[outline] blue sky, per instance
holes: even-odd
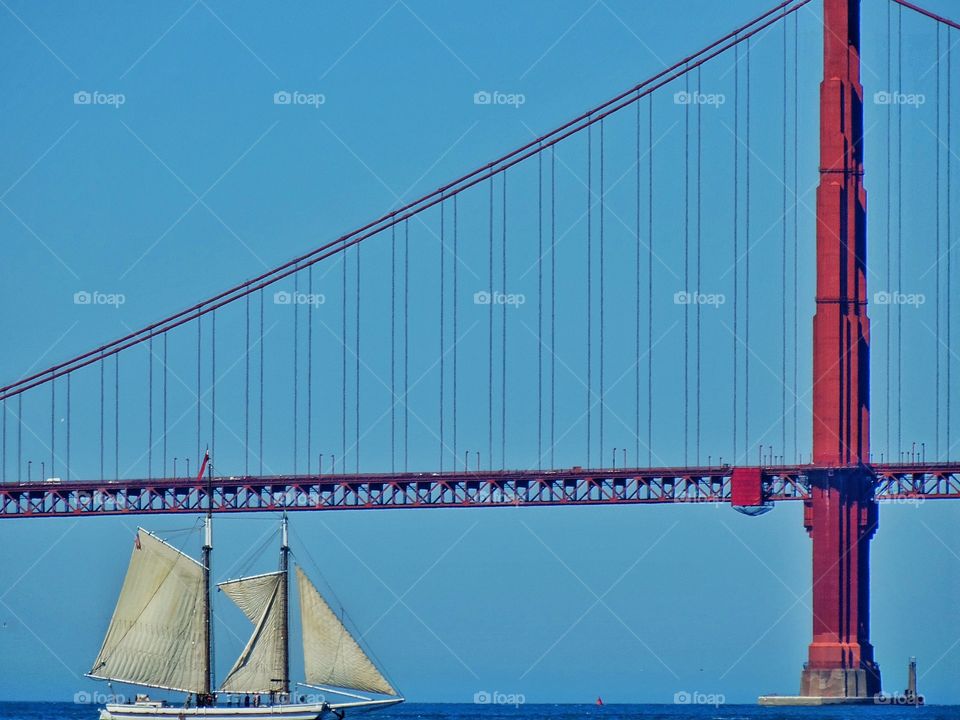
[[[767,8],[766,2],[685,0],[682,13],[662,3],[595,2],[290,4],[266,13],[256,5],[211,2],[56,8],[9,1],[0,20],[5,67],[0,122],[7,145],[0,221],[5,252],[2,378],[15,378],[128,331],[282,262],[448,180],[634,84]],[[751,701],[759,692],[795,692],[809,636],[809,547],[797,505],[753,519],[711,507],[387,512],[297,515],[293,526],[391,676],[412,700],[468,701],[480,690],[524,693],[530,701],[670,701],[678,690],[724,693],[730,701]],[[133,537],[129,519],[8,521],[0,525],[0,698],[66,699],[94,684],[81,678],[100,643]],[[935,156],[935,46],[930,26],[904,15],[903,93],[923,94],[927,103],[904,108],[903,186],[905,282],[886,286],[886,107],[867,102],[872,284],[876,290],[927,293],[924,306],[904,308],[901,450],[915,440],[935,445],[931,416],[935,306],[928,269],[936,255],[930,178]],[[939,702],[957,702],[960,626],[954,611],[960,550],[953,533],[957,509],[928,503],[884,508],[873,548],[873,638],[888,689],[900,689],[908,655],[920,657],[923,691]],[[528,360],[537,349],[525,329],[537,324],[532,301],[511,316],[512,424],[507,458],[487,458],[485,385],[463,382],[460,449],[482,449],[484,461],[531,468],[538,463]],[[755,302],[753,387],[751,461],[758,442],[779,445],[781,388],[779,370],[779,244],[770,241],[756,248],[753,292],[771,300]],[[681,335],[672,294],[684,288],[679,245],[662,251],[656,327],[666,338],[657,356],[655,456],[665,464],[696,460],[678,432]],[[753,104],[753,233],[780,220],[780,29],[756,42],[753,87],[774,89],[769,109]],[[704,110],[704,266],[721,267],[731,242],[732,101]],[[629,371],[634,361],[630,235],[611,213],[630,218],[633,185],[611,189],[608,362],[612,378]],[[706,310],[702,460],[731,455],[729,304]],[[682,215],[682,110],[671,99],[680,83],[658,93],[656,237],[675,238]],[[816,87],[819,48],[816,10],[800,16],[800,189],[816,183]],[[414,228],[425,252],[414,307],[415,366],[430,377],[410,403],[429,422],[433,399],[435,286],[426,228]],[[484,194],[463,198],[462,328],[484,322],[469,297],[485,286]],[[562,278],[577,283],[584,145],[575,138],[562,148],[560,225],[574,229],[559,263]],[[579,285],[559,300],[563,370],[557,396],[562,419],[581,411],[582,340],[562,329],[581,326]],[[799,211],[799,389],[810,384],[804,349],[812,310],[812,194]],[[365,344],[389,332],[381,310],[389,269],[387,238],[374,238],[366,255]],[[898,91],[886,81],[885,4],[865,1],[864,94]],[[509,179],[514,192],[532,191],[510,218],[512,258],[535,266],[534,166],[528,163]],[[247,516],[218,523],[218,580],[277,519]],[[886,436],[886,308],[876,307],[874,315],[874,448],[897,448]],[[634,462],[633,387],[629,381],[611,396],[607,439],[592,459],[626,446]],[[242,472],[237,385],[221,393],[218,468]],[[610,178],[630,172],[635,128],[632,107],[606,125]],[[319,290],[331,296],[317,372],[340,367],[335,337],[339,264],[316,272]],[[92,420],[75,421],[73,477],[90,477],[99,453]],[[316,451],[339,451],[338,396],[318,396]],[[270,426],[263,459],[268,470],[289,471],[290,433]],[[381,421],[364,444],[364,468],[389,468],[388,431]],[[582,423],[571,422],[571,438],[557,446],[556,465],[586,464]],[[413,468],[436,466],[435,438],[416,424],[410,442]],[[462,372],[485,378],[485,333],[464,339]],[[246,628],[227,612],[218,663],[225,672]],[[730,61],[704,69],[704,90],[731,94]],[[193,421],[171,430],[171,457],[194,455]],[[293,371],[278,363],[267,380],[270,396],[286,403]],[[158,473],[131,444],[122,448],[122,475]],[[77,291],[121,293],[122,307],[75,305]],[[474,104],[475,92],[523,94],[521,106]],[[276,105],[275,92],[323,95],[322,105]],[[384,393],[368,378],[363,417],[378,416]],[[536,275],[511,273],[508,289],[534,297]],[[143,520],[160,534],[192,525],[192,517]],[[24,419],[39,428],[49,422],[48,406],[28,401]],[[809,452],[809,414],[799,407],[797,453]],[[123,437],[145,437],[142,416],[124,416]],[[37,465],[48,453],[29,436],[23,455]],[[237,340],[239,317],[223,315],[220,335]],[[293,337],[275,306],[277,346]],[[727,275],[701,291],[731,292]],[[143,403],[142,374],[126,401]],[[102,93],[92,104],[75,104],[77,92]],[[221,363],[237,360],[235,345],[226,344]],[[950,14],[949,3],[929,1],[931,8]],[[370,363],[385,368],[382,351]]]

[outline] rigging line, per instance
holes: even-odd
[[[739,461],[738,449],[739,409],[738,396],[739,364],[738,341],[739,309],[739,163],[740,152],[739,141],[740,90],[739,71],[740,55],[738,44],[735,50],[734,75],[734,118],[733,201],[733,335],[732,339],[733,351],[733,418],[732,429],[734,462]]]
[[[409,253],[409,222],[405,220],[404,225],[404,331],[404,392],[403,396],[404,402],[404,459],[403,464],[404,472],[408,471],[408,450],[409,410],[408,403],[409,381]]]
[[[683,153],[684,157],[683,178],[683,192],[684,218],[683,222],[684,284],[684,293],[690,293],[689,271],[690,257],[689,249],[690,231],[690,147],[690,124],[689,75],[685,75],[685,89],[687,100],[684,109],[684,132]],[[683,308],[684,321],[683,360],[684,369],[683,374],[684,379],[683,398],[683,456],[685,464],[689,464],[689,427],[690,423],[689,402],[689,389],[690,385],[689,372],[690,367],[689,356],[689,327],[690,323],[689,302]]]
[[[493,465],[493,384],[494,380],[493,371],[493,313],[494,305],[493,301],[494,291],[493,281],[494,247],[494,227],[493,223],[494,203],[494,195],[493,178],[491,177],[489,183],[488,221],[489,235],[488,269],[489,285],[488,328],[488,452],[487,456],[491,469]]]
[[[551,374],[550,437],[550,467],[554,469],[555,427],[555,409],[556,389],[555,380],[556,358],[555,348],[556,332],[556,229],[556,160],[555,149],[551,147],[551,278],[550,282],[551,326],[550,352]]]
[[[501,467],[505,469],[506,459],[507,383],[507,302],[502,302],[502,313],[501,384]],[[502,195],[502,292],[506,295],[507,289],[507,173],[505,172],[501,175]]]
[[[292,443],[293,453],[293,473],[297,475],[298,445],[298,414],[299,406],[298,391],[299,369],[298,364],[299,342],[299,314],[298,310],[299,300],[299,273],[294,273],[294,289],[292,301],[293,329],[293,350],[292,354],[293,372],[293,404],[292,409],[293,431]]]
[[[247,295],[245,305],[245,356],[244,383],[245,387],[244,394],[244,472],[245,476],[249,476],[249,421],[250,397],[250,296]]]
[[[147,475],[148,479],[152,477],[153,418],[153,338],[151,338],[148,344],[148,424],[148,444],[147,451],[148,466]],[[68,375],[68,381],[70,376]]]
[[[192,320],[192,314],[197,305],[160,322],[86,353],[56,367],[68,369],[57,372],[57,376],[77,370],[96,361],[87,359],[102,350],[109,356],[144,341],[150,336],[165,333]],[[412,211],[392,211],[382,225],[371,231],[376,222],[347,236],[332,241],[310,253],[309,259],[301,258],[297,262],[301,264],[301,269],[337,254],[366,240],[396,224],[425,211],[439,202],[435,197]],[[270,274],[244,283],[227,292],[218,295],[199,304],[198,315],[204,315],[219,307],[235,302],[243,296],[280,281],[293,274],[292,261]],[[542,147],[516,156],[508,162],[490,169],[486,167],[472,179],[448,193],[448,197],[463,192],[495,175],[499,174],[540,152]],[[809,4],[813,0],[798,0],[798,4],[739,38],[736,43],[741,43]],[[0,399],[13,396],[40,384],[45,384],[49,379],[30,382],[33,378],[24,378],[11,385],[0,388]],[[591,117],[590,125],[629,106],[636,100],[632,98]],[[689,71],[706,63],[733,47],[732,43],[689,65]],[[549,147],[585,129],[589,124],[584,124],[555,137],[543,145]],[[685,71],[663,80],[645,90],[643,94],[648,95],[683,75]],[[52,368],[40,373],[40,377],[50,372]]]
[[[592,125],[587,128],[587,217],[586,240],[586,289],[587,293],[586,312],[587,317],[586,322],[587,379],[586,398],[586,451],[587,467],[592,467],[591,461],[592,399],[593,392],[592,377],[592,346],[593,342],[592,321],[592,254],[592,207],[593,203],[592,182]]]
[[[312,398],[313,393],[312,389],[313,339],[313,314],[316,307],[316,300],[313,293],[313,266],[309,266],[308,271],[308,295],[306,307],[307,317],[307,374],[306,429],[306,466],[307,474],[311,474],[312,444]]]
[[[259,443],[258,447],[259,469],[259,474],[263,476],[263,457],[264,423],[264,303],[263,288],[259,293],[259,318],[260,324],[259,343],[259,423]]]
[[[647,363],[647,436],[648,466],[652,466],[652,426],[654,350],[653,339],[653,253],[654,237],[653,233],[654,187],[653,183],[654,173],[654,162],[653,105],[654,97],[651,93],[648,102],[648,224],[648,272],[647,276],[648,284]]]
[[[458,266],[459,262],[458,249],[458,199],[455,195],[452,200],[453,206],[453,252],[452,275],[452,337],[453,341],[452,354],[452,459],[455,467],[457,457],[457,391],[458,369],[458,347],[459,343],[458,326]]]
[[[543,252],[543,183],[542,154],[538,154],[538,192],[537,196],[538,210],[538,233],[537,265],[538,277],[538,300],[537,361],[538,377],[537,386],[538,390],[537,409],[537,463],[538,469],[542,469],[543,421],[543,285],[543,270],[542,266]]]
[[[440,271],[439,294],[439,414],[439,471],[443,472],[444,448],[444,395],[445,373],[445,346],[444,327],[445,315],[444,311],[445,303],[445,259],[444,255],[445,243],[445,205],[441,201],[440,207],[439,260]]]
[[[103,350],[108,356],[145,341],[151,335],[165,333],[192,320],[194,309],[202,316],[219,307],[234,302],[243,296],[280,281],[292,274],[293,260],[283,266],[192,307],[126,336],[31,377],[22,379],[13,384],[0,388],[0,399],[18,394],[38,384],[45,384],[48,380],[31,383],[32,378],[40,377],[58,368],[69,368],[56,374],[59,376],[93,363],[96,359],[80,362]],[[319,262],[376,235],[393,225],[425,211],[439,202],[434,194],[430,200],[412,210],[394,210],[379,222],[373,223],[315,249],[296,261],[302,268]],[[468,181],[448,193],[448,197],[462,192],[522,162],[544,149],[540,148],[521,154],[513,154],[510,161],[499,165],[492,163],[485,166]],[[708,62],[733,47],[732,43],[690,64],[689,69],[662,80],[644,91],[645,96],[677,79],[687,72]],[[813,0],[797,0],[798,4],[739,38],[736,43],[743,42],[809,4]],[[636,100],[632,98],[593,116],[590,125],[629,106]],[[544,143],[544,148],[551,146],[587,128],[585,123],[559,135]],[[633,93],[634,87],[625,96]]]
[[[396,229],[394,225],[391,229],[391,329],[390,355],[391,377],[390,383],[391,399],[391,472],[396,472],[396,405],[397,401],[396,388]],[[322,472],[322,466],[318,471]]]

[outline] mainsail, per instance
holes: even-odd
[[[243,651],[221,685],[221,690],[236,693],[254,693],[275,691],[281,688],[284,669],[284,615],[282,605],[282,584],[285,579],[281,571],[220,583],[218,587],[239,607],[254,625],[253,632]]]
[[[205,598],[202,565],[145,530],[138,529],[137,539],[118,601],[102,646],[89,675],[95,678],[195,693],[204,691],[208,671],[205,659]]]
[[[398,694],[364,652],[299,566],[297,572],[303,641],[305,678],[308,685],[327,685],[343,688],[393,695]]]

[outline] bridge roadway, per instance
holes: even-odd
[[[251,476],[13,483],[0,485],[0,518],[18,518],[175,513],[196,513],[206,510],[211,493],[214,512],[249,512],[285,510],[348,510],[390,508],[517,507],[681,503],[728,503],[754,513],[776,502],[809,498],[809,473],[820,469],[810,464],[735,468],[725,466],[630,469],[572,469],[543,471],[482,471],[431,473]],[[876,500],[886,502],[960,498],[960,462],[873,465]]]

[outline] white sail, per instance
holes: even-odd
[[[138,529],[137,538],[120,595],[102,646],[89,675],[96,678],[190,692],[205,691],[207,677],[205,646],[205,597],[202,565],[143,529]]]
[[[254,625],[253,632],[243,651],[221,685],[221,691],[237,693],[260,693],[280,690],[284,669],[284,615],[282,605],[282,584],[285,576],[280,571],[221,583],[217,586],[239,607]]]
[[[308,685],[329,685],[341,688],[395,695],[394,689],[364,652],[299,566],[297,572],[303,640],[305,680]]]

